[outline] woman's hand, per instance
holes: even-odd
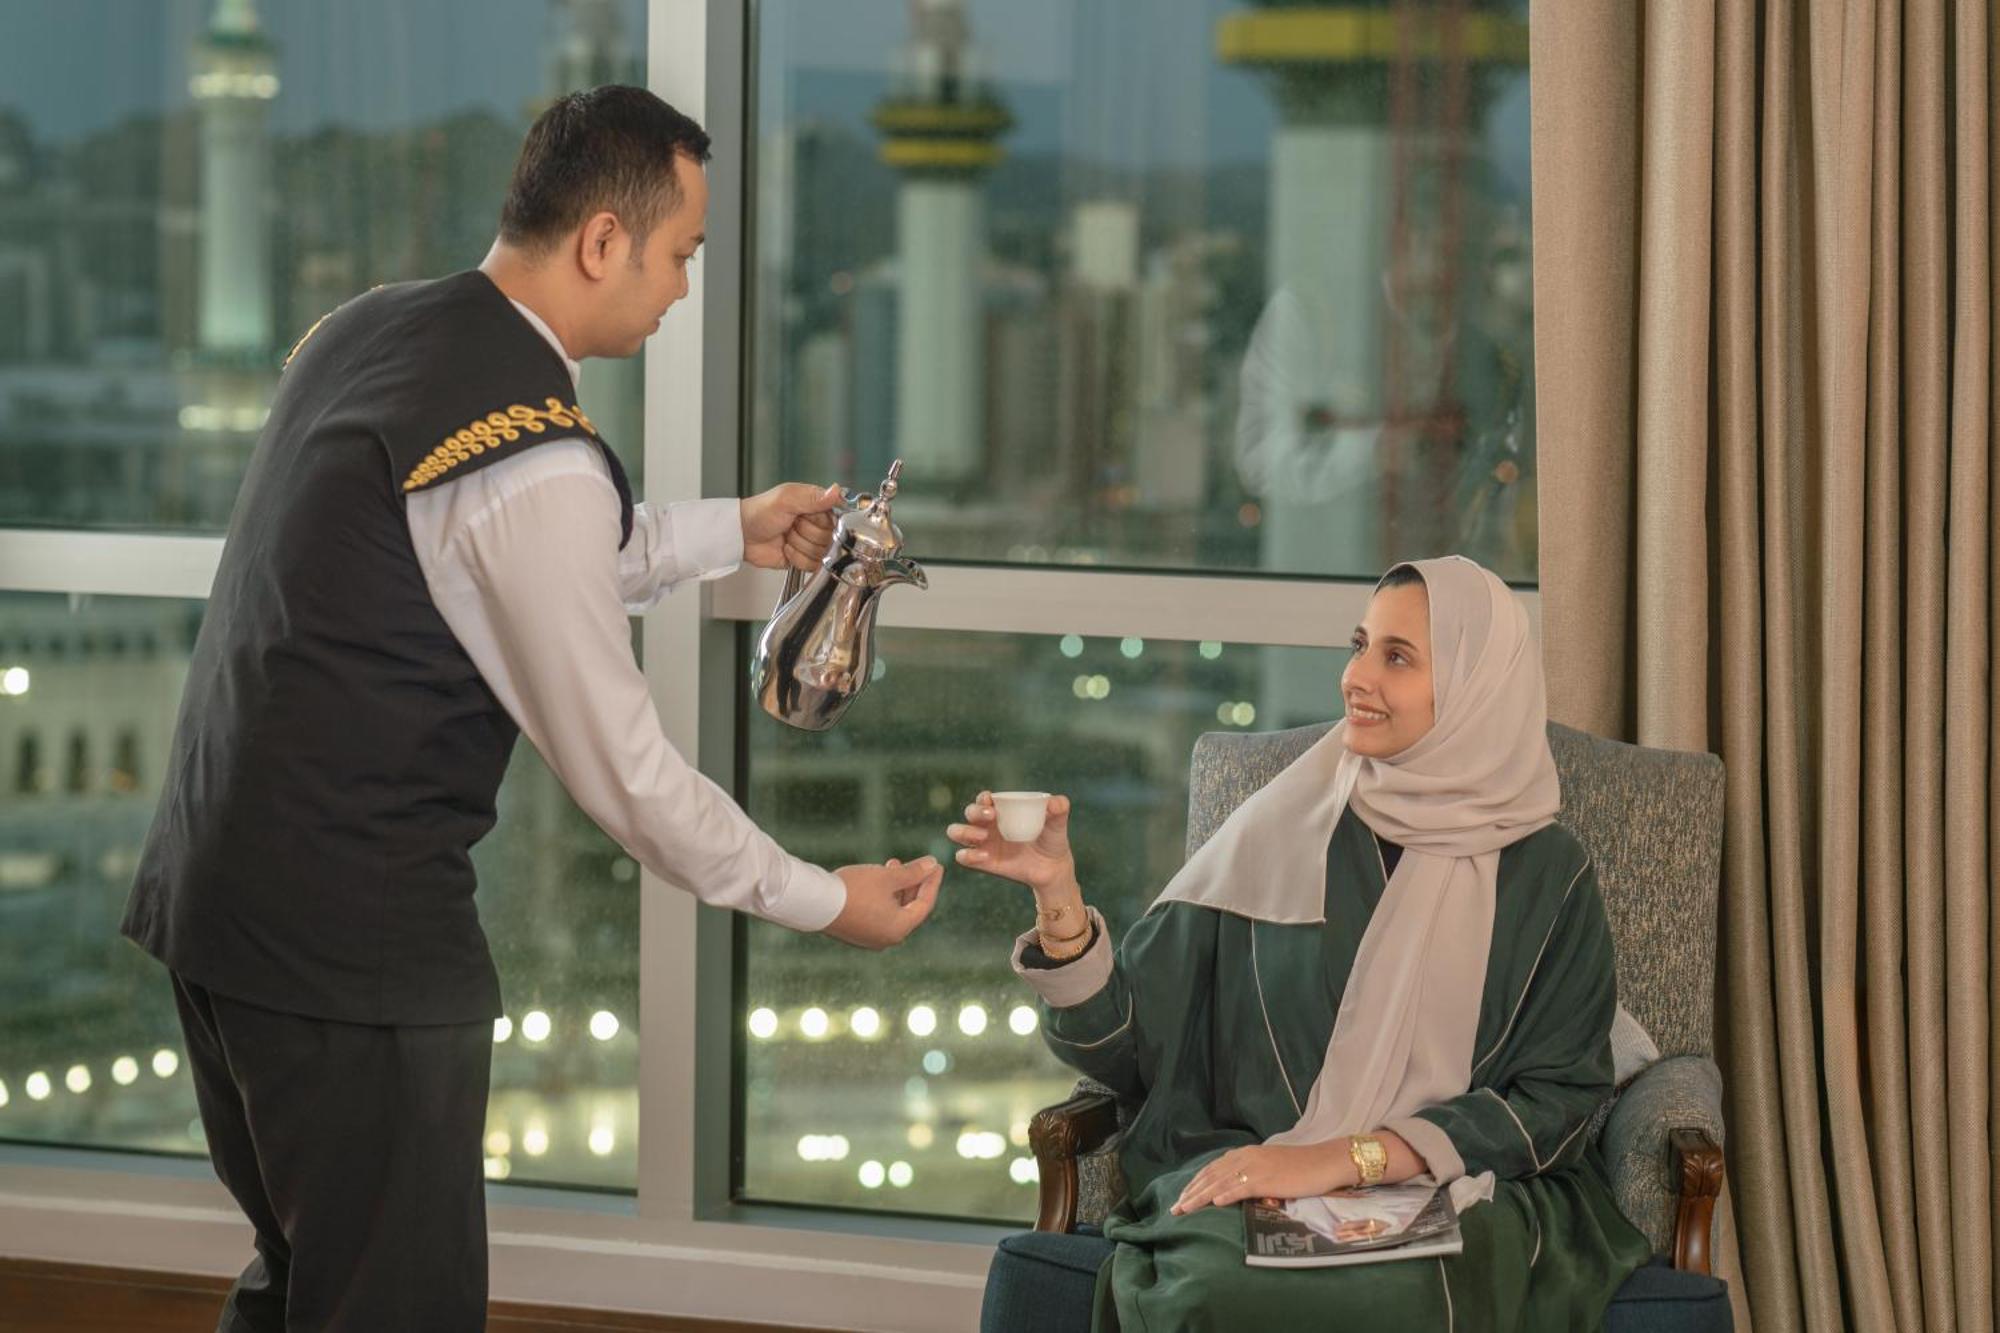
[[[1231,1150],[1205,1165],[1191,1180],[1170,1210],[1175,1214],[1190,1213],[1208,1205],[1227,1205],[1253,1198],[1289,1199],[1315,1196],[1356,1186],[1359,1175],[1343,1139],[1304,1145],[1259,1145]]]
[[[1052,905],[1046,900],[1075,890],[1074,862],[1066,830],[1070,805],[1068,797],[1056,794],[1048,800],[1046,821],[1038,838],[1030,843],[1007,842],[998,835],[992,792],[982,791],[974,803],[965,807],[965,823],[951,824],[946,835],[961,848],[956,854],[958,864],[1030,886],[1043,906]]]

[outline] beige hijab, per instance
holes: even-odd
[[[1501,581],[1472,561],[1454,556],[1412,563],[1429,592],[1435,724],[1417,743],[1388,759],[1368,759],[1346,750],[1344,721],[1236,810],[1163,891],[1157,903],[1186,902],[1269,922],[1302,925],[1324,921],[1326,847],[1342,811],[1351,803],[1371,830],[1405,849],[1359,945],[1322,1067],[1296,1125],[1269,1142],[1309,1144],[1385,1126],[1467,1091],[1493,923],[1500,850],[1552,822],[1561,804],[1557,775],[1546,737],[1545,684],[1525,611]],[[1491,1175],[1453,1184],[1460,1208],[1491,1192]]]

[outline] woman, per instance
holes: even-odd
[[[1609,1034],[1616,1006],[1611,937],[1586,852],[1553,821],[1560,804],[1538,658],[1522,608],[1493,574],[1456,556],[1395,567],[1377,587],[1341,681],[1345,721],[1241,806],[1187,864],[1114,953],[1101,915],[1085,906],[1069,850],[1067,799],[1052,797],[1045,829],[1032,845],[999,840],[987,793],[950,830],[959,863],[1031,886],[1038,924],[1016,943],[1015,968],[1044,998],[1044,1032],[1057,1055],[1139,1108],[1120,1149],[1129,1194],[1104,1227],[1119,1246],[1098,1281],[1097,1329],[1341,1328],[1596,1329],[1612,1294],[1649,1248],[1619,1211],[1585,1142],[1587,1122],[1613,1087]],[[1301,1197],[1425,1175],[1450,1185],[1465,1239],[1462,1255],[1339,1268],[1275,1270],[1245,1266],[1240,1200]]]

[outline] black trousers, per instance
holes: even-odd
[[[491,1061],[491,1023],[403,1027],[356,1025],[275,1012],[230,999],[174,975],[174,985],[197,1101],[215,1170],[254,1226],[256,1254],[227,1296],[217,1333],[476,1333],[485,1326],[487,1271],[482,1139]]]

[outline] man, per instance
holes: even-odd
[[[169,772],[122,929],[170,968],[214,1168],[256,1227],[256,1254],[225,1302],[222,1330],[457,1330],[483,1328],[486,1274],[481,1142],[499,984],[474,908],[470,848],[495,822],[495,794],[518,732],[524,732],[586,812],[643,864],[709,902],[874,949],[900,941],[931,912],[942,871],[933,859],[826,871],[791,858],[667,744],[630,649],[628,618],[676,584],[736,565],[811,564],[827,548],[835,491],[791,484],[749,499],[634,506],[620,465],[574,399],[577,359],[634,354],[688,287],[687,268],[703,241],[708,139],[699,126],[642,89],[610,87],[562,98],[529,130],[490,254],[475,272],[374,290],[322,318],[293,351],[243,485],[191,666]]]

